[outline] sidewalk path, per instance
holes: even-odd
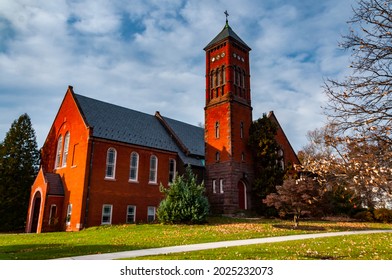
[[[209,249],[224,248],[236,246],[252,245],[256,244],[271,243],[286,241],[300,240],[317,238],[339,236],[360,234],[383,233],[392,233],[392,230],[366,230],[362,231],[331,232],[325,233],[308,234],[284,236],[261,238],[241,240],[227,241],[216,242],[196,244],[177,246],[157,248],[137,250],[120,252],[99,254],[81,256],[77,256],[57,259],[58,260],[110,260],[124,258],[129,258],[145,256],[159,255],[164,254],[185,252]]]

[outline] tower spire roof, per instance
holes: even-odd
[[[252,49],[234,32],[230,26],[228,22],[228,17],[229,15],[227,11],[225,11],[226,19],[226,23],[222,31],[203,49],[206,50],[213,46],[214,45],[218,44],[222,41],[228,38],[232,38],[243,46],[249,51]]]

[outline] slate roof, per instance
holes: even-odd
[[[203,49],[206,50],[213,46],[214,45],[219,43],[229,37],[235,40],[241,44],[246,48],[249,50],[251,50],[251,48],[235,33],[229,25],[227,22],[226,24],[221,32]]]
[[[64,189],[61,178],[59,174],[51,173],[44,173],[44,176],[48,186],[47,193],[49,195],[53,195],[64,196]]]
[[[172,126],[172,129],[191,153],[187,156],[176,143],[172,137],[161,123],[155,116],[94,99],[77,94],[74,94],[75,100],[88,126],[93,127],[93,136],[99,138],[105,139],[152,148],[178,153],[184,164],[189,164],[199,166],[203,166],[201,159],[204,159],[204,129],[178,121],[167,118],[163,118]]]
[[[189,150],[192,155],[204,156],[205,145],[204,140],[204,129],[200,127],[196,127],[192,125],[181,122],[170,118],[164,117],[166,121]]]

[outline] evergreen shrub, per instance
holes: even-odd
[[[184,175],[177,175],[173,182],[166,189],[161,183],[160,190],[165,194],[165,198],[161,202],[157,212],[158,219],[161,223],[186,224],[196,224],[205,223],[209,212],[209,204],[207,199],[204,195],[205,190],[204,183],[197,184],[197,180],[190,167],[188,166]]]

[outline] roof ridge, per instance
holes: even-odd
[[[173,137],[177,145],[179,145],[180,149],[188,156],[190,153],[189,149],[186,146],[182,141],[180,138],[170,126],[160,113],[159,111],[156,111],[155,116],[169,133],[171,137]]]
[[[128,110],[142,114],[150,116],[154,116],[152,115],[138,110],[132,109],[128,107],[123,106],[108,102],[109,101],[104,101],[90,97],[83,95],[74,93],[75,97],[80,97],[92,100],[92,101],[97,102],[103,103],[108,105],[113,106],[127,110]]]

